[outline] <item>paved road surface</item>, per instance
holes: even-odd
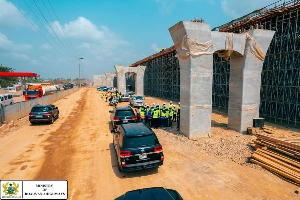
[[[158,169],[152,169],[145,171],[130,173],[118,173],[116,158],[112,145],[112,136],[108,126],[110,106],[100,100],[100,93],[93,88],[85,88],[55,103],[60,109],[60,117],[53,125],[40,125],[32,126],[26,122],[20,129],[5,133],[0,133],[0,164],[0,179],[67,179],[69,183],[69,200],[75,200],[80,199],[103,200],[115,198],[126,191],[146,187],[161,186],[178,190],[185,199],[265,199],[279,199],[296,199],[300,197],[293,193],[297,187],[267,172],[240,165],[230,161],[221,161],[214,157],[193,151],[192,147],[185,142],[172,143],[159,132],[158,136],[163,146],[165,155],[165,164]]]

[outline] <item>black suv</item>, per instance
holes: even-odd
[[[111,114],[110,118],[111,118],[112,129],[116,129],[117,125],[128,123],[133,123],[137,122],[137,117],[134,112],[132,108],[130,107],[117,107],[113,109],[115,110],[109,111]]]
[[[51,104],[47,105],[36,105],[33,107],[32,108],[30,113],[29,114],[29,120],[31,124],[34,124],[38,122],[48,122],[52,124],[54,121],[54,120],[59,118],[59,109],[53,105]]]
[[[149,168],[154,168],[163,165],[164,158],[162,146],[159,142],[157,137],[153,131],[147,126],[142,123],[134,123],[130,124],[123,124],[117,128],[117,130],[114,134],[113,143],[117,156],[118,163],[118,167],[120,171],[130,171],[141,170]]]
[[[179,193],[175,190],[170,189],[166,189],[162,187],[154,187],[152,188],[145,188],[131,191],[127,192],[123,195],[115,199],[116,200],[162,200],[160,199],[167,200],[183,200],[183,199]]]

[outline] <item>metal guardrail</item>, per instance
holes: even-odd
[[[279,0],[262,8],[254,11],[250,13],[225,24],[218,27],[217,28],[221,29],[229,27],[239,23],[242,23],[243,21],[247,21],[264,15],[270,12],[270,11],[284,9],[282,8],[287,8],[295,5],[300,4],[300,0],[288,0],[290,1],[284,0]]]

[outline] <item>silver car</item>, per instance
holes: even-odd
[[[123,102],[129,102],[130,98],[130,95],[128,94],[123,94],[121,100]]]
[[[130,101],[130,105],[134,107],[137,107],[144,106],[144,100],[143,96],[136,95],[132,95],[134,96],[131,96]]]

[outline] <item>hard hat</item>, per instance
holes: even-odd
[[[155,105],[155,103],[152,104]]]
[[[172,101],[169,102],[172,103]]]
[[[167,104],[165,103],[164,101],[163,105]]]
[[[175,105],[172,106],[175,107]]]
[[[180,101],[178,104],[180,105]]]

